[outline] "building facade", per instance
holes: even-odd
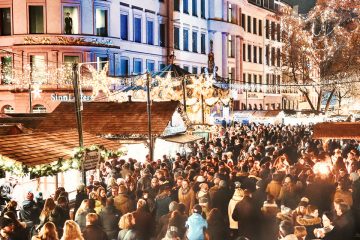
[[[174,51],[176,58],[174,63],[194,74],[200,74],[208,65],[208,55],[210,51],[214,53],[215,65],[219,76],[230,80],[233,86],[234,109],[276,109],[284,107],[281,89],[275,86],[281,83],[281,76],[278,72],[278,52],[281,48],[281,42],[275,30],[280,26],[276,16],[276,10],[279,3],[269,0],[228,0],[90,0],[1,0],[0,5],[0,49],[1,67],[0,112],[51,112],[62,101],[73,101],[72,86],[58,81],[56,71],[66,63],[80,62],[93,62],[94,67],[98,69],[104,67],[104,63],[108,62],[109,74],[113,76],[123,76],[136,75],[148,71],[158,71],[168,63],[170,54]],[[83,100],[90,101],[91,89],[83,88]],[[36,85],[41,78],[41,90]]]

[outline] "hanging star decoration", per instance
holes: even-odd
[[[35,85],[34,85],[32,90],[31,93],[34,94],[34,98],[36,99],[41,98],[41,94],[42,90],[41,91],[40,86],[41,85],[37,84]]]
[[[91,76],[89,80],[89,84],[85,84],[91,86],[93,90],[92,91],[92,99],[95,99],[99,94],[101,91],[105,96],[109,97],[110,93],[111,93],[109,87],[107,75],[108,69],[108,64],[104,64],[106,65],[99,71],[96,69],[91,65],[87,66],[91,74]]]

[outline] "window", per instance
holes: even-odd
[[[65,34],[78,34],[79,32],[79,20],[78,7],[68,6],[64,6],[63,9],[63,30]]]
[[[262,53],[263,55],[262,49],[263,48],[259,47],[259,64],[262,64],[263,63],[262,58]]]
[[[231,83],[232,82],[234,81],[234,77],[235,73],[234,68],[230,67],[228,67],[228,79]]]
[[[206,36],[203,32],[201,35],[201,52],[202,54],[206,54]]]
[[[277,24],[277,31],[276,29],[277,37],[277,41],[279,41],[280,43],[281,39],[281,33],[280,24]]]
[[[257,82],[257,76],[255,73],[253,76],[253,82],[256,86]],[[255,90],[256,92],[256,87]]]
[[[183,0],[183,13],[188,14],[189,13],[188,8],[188,0]]]
[[[0,58],[1,62],[0,63],[1,71],[0,80],[0,84],[10,84],[12,80],[12,57],[10,56],[4,56]]]
[[[139,17],[135,17],[134,20],[134,42],[142,43],[141,38],[142,33],[141,28],[141,18]]]
[[[10,8],[0,8],[0,36],[4,36],[11,35],[11,19]]]
[[[108,35],[108,11],[103,9],[96,9],[96,35],[98,36],[102,36],[107,37]]]
[[[189,72],[189,66],[185,66],[184,64],[183,69],[187,72]]]
[[[198,74],[198,68],[196,67],[192,67],[192,73],[194,74]]]
[[[234,56],[234,42],[231,35],[228,35],[228,57],[229,57],[233,58]]]
[[[120,19],[120,28],[121,28],[120,30],[121,34],[120,38],[123,40],[128,40],[128,15],[126,14],[121,14]]]
[[[121,76],[125,76],[129,75],[129,60],[126,58],[121,58],[120,61],[120,74]]]
[[[197,45],[197,39],[198,41],[197,36],[197,32],[193,31],[192,34],[192,51],[196,53],[198,52]]]
[[[147,71],[152,72],[154,72],[155,68],[155,61],[151,60],[148,60],[146,61]]]
[[[154,40],[153,31],[154,33],[153,21],[148,20],[147,23],[147,44],[152,45],[154,44]]]
[[[248,80],[247,78],[248,82],[247,80],[248,84],[251,84],[252,80],[252,74],[248,74]]]
[[[198,16],[197,9],[197,4],[198,0],[192,0],[192,15],[194,16]]]
[[[183,29],[183,50],[185,51],[189,51],[189,46],[188,42],[190,41],[188,41],[189,35],[188,37],[189,33],[189,30],[187,29]]]
[[[40,104],[37,104],[33,106],[32,111],[34,113],[46,113],[47,111],[47,110],[44,106]]]
[[[259,75],[259,82],[260,88],[260,92],[262,92],[262,75]]]
[[[257,34],[257,19],[255,18],[253,18],[253,34]]]
[[[67,64],[79,63],[80,61],[80,57],[78,56],[64,56],[64,63]]]
[[[273,46],[271,49],[271,65],[274,66],[275,66],[275,60],[276,58],[275,53],[276,55],[275,49]]]
[[[251,62],[252,61],[251,52],[251,46],[249,43],[247,51],[248,57],[248,62]]]
[[[228,3],[228,12],[227,16],[228,14],[228,20],[227,18],[228,22],[232,22],[232,4],[230,3]]]
[[[253,62],[256,63],[257,63],[257,46],[253,46]]]
[[[31,55],[30,58],[31,79],[31,81],[34,83],[39,83],[43,81],[46,78],[45,73],[45,56],[43,55]]]
[[[176,49],[180,49],[180,29],[178,27],[174,27],[174,48]]]
[[[246,73],[243,73],[242,80],[243,83],[246,83]]]
[[[180,0],[174,0],[174,11],[178,11],[179,13],[180,9]]]
[[[276,25],[275,22],[271,22],[271,40],[275,40],[276,29]]]
[[[135,74],[139,74],[142,73],[142,60],[140,59],[134,59],[133,73]]]
[[[276,53],[277,61],[277,67],[280,67],[281,63],[281,57],[280,48],[277,48],[277,55]]]
[[[2,113],[6,113],[4,114],[9,113],[14,113],[15,112],[13,107],[10,105],[6,105],[2,107],[1,112]]]
[[[206,18],[205,11],[205,0],[201,0],[201,18],[205,18],[204,19]]]
[[[241,26],[245,29],[243,30],[246,31],[246,15],[245,14],[241,14],[242,18],[241,22]]]
[[[268,65],[269,67],[270,63],[269,59],[270,57],[270,49],[268,44],[266,47],[266,51],[265,55],[266,59],[266,65]]]
[[[166,45],[166,27],[165,23],[160,23],[159,26],[159,44],[161,47],[165,47]]]
[[[44,33],[44,17],[43,6],[29,6],[29,33],[32,34],[40,34]]]
[[[166,64],[162,63],[159,63],[159,69],[160,71],[166,67]]]
[[[243,61],[246,61],[246,44],[243,44],[243,52],[242,53],[243,57]]]
[[[270,31],[270,29],[269,20],[266,20],[266,30],[265,28],[266,32],[266,39],[269,39]]]
[[[259,20],[259,24],[258,28],[259,36],[262,36],[262,20]]]
[[[247,32],[251,33],[251,16],[247,16]]]
[[[97,65],[97,69],[98,71],[103,70],[105,66],[108,62],[108,58],[106,57],[97,57],[96,59]]]

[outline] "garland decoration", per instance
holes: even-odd
[[[46,176],[53,176],[60,172],[64,172],[73,169],[78,170],[80,169],[86,153],[93,151],[100,151],[100,162],[104,162],[111,158],[115,158],[120,157],[125,155],[125,150],[112,151],[106,150],[103,146],[99,146],[93,145],[93,146],[81,148],[75,148],[73,152],[73,156],[69,159],[65,159],[61,158],[51,163],[32,166],[31,167],[16,161],[5,156],[0,155],[0,169],[18,176],[23,177],[29,174],[31,178],[41,177]]]

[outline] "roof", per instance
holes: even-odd
[[[202,139],[203,139],[203,137],[192,135],[184,134],[180,134],[182,135],[178,135],[164,138],[162,139],[169,142],[180,143],[178,144],[183,144],[196,141]]]
[[[239,111],[235,113],[239,115],[239,116],[246,117],[256,117],[261,118],[272,117],[276,117],[283,111],[281,110],[257,110],[251,111],[245,110],[247,111]]]
[[[324,138],[331,139],[355,139],[360,140],[360,122],[353,123],[351,122],[328,122],[324,123],[319,123],[314,126],[314,130],[313,137],[315,139],[320,139]]]
[[[22,128],[21,124],[0,124],[0,136],[6,135],[10,135],[19,134],[23,133],[23,126]]]
[[[0,116],[0,124],[22,124],[25,128],[34,129],[39,125],[46,115],[42,114],[5,114],[7,115]]]
[[[66,131],[47,133],[37,133],[13,135],[4,136],[0,136],[0,156],[4,156],[28,166],[32,166],[49,163],[53,162],[61,158],[68,159],[72,157],[73,151],[78,146],[78,135],[76,130],[68,130]],[[121,144],[108,140],[83,132],[84,146],[87,147],[94,145],[101,145],[110,150],[118,150]]]
[[[84,102],[82,114],[83,130],[86,132],[97,135],[105,135],[109,134],[114,135],[143,135],[148,133],[148,129],[147,102],[125,102],[121,103],[111,102]],[[67,129],[72,129],[76,128],[76,118],[74,104],[75,103],[63,102],[51,113],[50,113],[38,127],[36,131],[46,132],[59,131]],[[152,102],[151,107],[152,133],[156,135],[160,135],[164,132],[174,113],[178,109],[179,101],[168,101],[166,102]]]

